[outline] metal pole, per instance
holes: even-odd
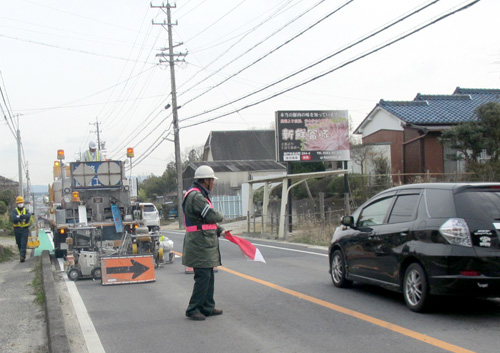
[[[292,196],[291,189],[289,189],[288,200],[288,225],[290,234],[293,230],[292,219],[293,206],[292,208]],[[292,174],[292,163],[288,162],[287,165],[287,174],[290,175]],[[287,187],[290,188],[292,184],[291,179],[292,178],[288,178],[288,183]],[[285,234],[285,241],[286,239],[286,232]]]

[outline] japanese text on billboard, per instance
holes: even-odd
[[[342,161],[349,160],[349,135],[348,112],[344,110],[339,111],[276,111],[276,126],[277,160],[281,162],[300,161],[308,162],[311,161]]]

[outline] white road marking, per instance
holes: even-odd
[[[69,280],[67,276],[63,276],[69,293],[84,337],[88,351],[92,353],[105,353],[104,349],[90,317],[83,301],[74,282]],[[60,268],[64,268],[63,260],[59,257],[59,264]]]
[[[325,257],[329,256],[327,254],[323,254],[309,251],[300,250],[296,249],[292,249],[281,247],[268,245],[260,244],[253,244],[257,247],[266,247],[271,248],[288,251],[316,255]],[[228,240],[222,239],[226,241]]]

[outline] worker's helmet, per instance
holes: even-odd
[[[22,196],[18,196],[16,199],[16,204],[23,203],[24,203],[24,198]]]
[[[97,147],[97,145],[95,141],[90,141],[89,144],[89,148],[92,149],[96,149]]]
[[[202,165],[196,169],[194,176],[194,179],[208,179],[206,178],[218,179],[215,175],[213,170],[211,167],[204,165]]]

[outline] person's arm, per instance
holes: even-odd
[[[223,215],[219,212],[212,208],[210,206],[206,198],[202,194],[197,192],[193,197],[193,209],[195,214],[205,223],[211,224],[224,221]]]
[[[11,216],[11,221],[13,224],[17,224],[21,222],[21,220],[20,215],[18,215],[15,209],[13,211],[12,209]]]

